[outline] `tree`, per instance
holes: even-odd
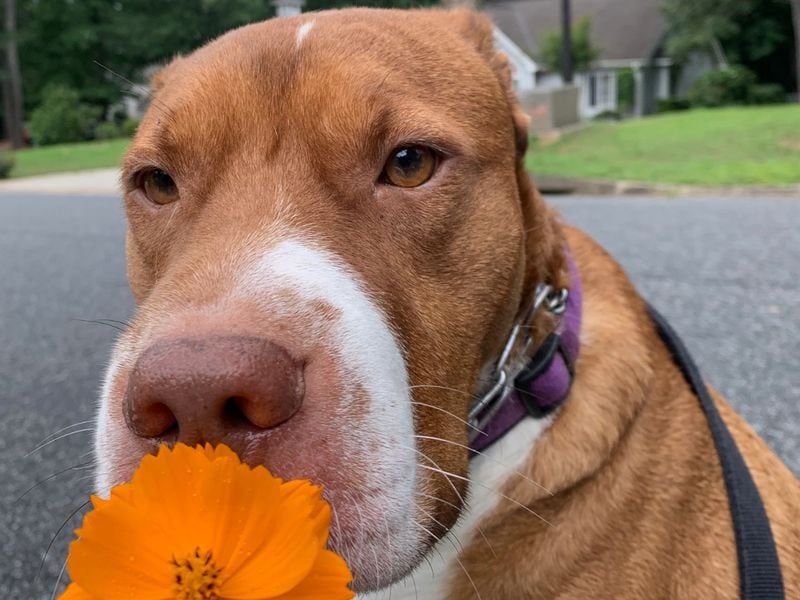
[[[12,148],[17,149],[22,147],[24,143],[23,134],[23,106],[22,83],[17,46],[16,0],[5,0],[4,5],[5,60],[5,77],[3,83],[4,111],[6,133],[11,143]]]
[[[789,3],[785,0],[766,2],[762,0],[665,0],[663,7],[669,29],[667,51],[675,59],[684,60],[697,51],[707,53],[714,57],[720,69],[738,64],[748,68],[756,73],[761,83],[778,83],[787,90],[793,88],[795,82],[794,71],[786,69],[786,65],[794,64],[792,22]]]
[[[797,98],[800,102],[800,0],[791,0],[791,3],[793,15],[793,23],[795,46],[795,73],[797,89]]]
[[[587,16],[574,23],[572,28],[573,64],[575,71],[580,72],[589,70],[591,66],[601,54],[601,50],[592,44],[590,35],[591,21]],[[563,58],[562,45],[562,35],[558,32],[549,32],[543,36],[539,58],[547,69],[554,72],[562,72],[562,62]]]
[[[80,0],[18,0],[20,7],[20,53],[25,80],[27,109],[31,109],[43,102],[42,92],[48,85],[57,84],[78,90],[82,101],[107,109],[131,88],[122,78],[140,82],[142,70],[152,65],[166,62],[177,54],[189,52],[232,28],[268,18],[275,12],[268,0]],[[355,0],[358,4],[380,6],[408,6],[430,3],[430,0]],[[307,10],[351,4],[348,0],[307,0]],[[118,77],[100,67],[96,62],[123,77]]]
[[[268,17],[273,13],[269,2],[262,0],[119,0],[20,0],[20,47],[29,109],[41,103],[43,90],[49,85],[57,84],[80,90],[81,100],[106,108],[120,98],[129,88],[125,81],[100,67],[97,62],[128,79],[137,80],[141,70],[153,64],[166,61],[176,54],[190,51],[231,28]]]

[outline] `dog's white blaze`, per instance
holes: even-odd
[[[362,288],[357,276],[332,253],[295,239],[286,239],[266,251],[248,268],[241,273],[234,293],[256,301],[273,311],[307,315],[311,326],[317,312],[313,302],[321,302],[336,309],[339,315],[330,338],[346,379],[366,391],[369,399],[366,415],[355,414],[345,398],[339,408],[342,424],[349,429],[346,439],[352,457],[362,457],[368,452],[371,488],[382,492],[360,507],[367,519],[366,527],[381,526],[388,519],[392,521],[391,547],[377,550],[387,563],[380,566],[387,575],[391,568],[405,561],[409,564],[419,543],[420,534],[412,525],[415,512],[415,489],[417,473],[411,396],[405,362],[399,345],[382,311]],[[274,293],[287,289],[300,301],[290,306],[281,306]],[[364,449],[378,447],[377,452]]]
[[[505,482],[515,474],[534,451],[536,442],[552,422],[552,416],[541,419],[526,418],[482,454],[471,460],[469,476],[470,480],[467,507],[447,536],[438,542],[428,554],[430,563],[423,561],[410,576],[387,589],[377,592],[358,596],[358,600],[379,600],[388,596],[393,600],[444,600],[450,575],[462,572],[457,559],[457,550],[471,541],[483,545],[488,555],[492,552],[478,531],[482,519],[501,503],[509,503],[498,494]]]
[[[110,458],[116,454],[113,449],[119,442],[120,428],[113,422],[114,418],[111,409],[111,388],[121,368],[130,358],[130,353],[124,349],[124,342],[120,341],[115,349],[101,388],[95,433],[94,446],[94,453],[96,468],[94,476],[95,484],[95,492],[102,497],[107,497],[111,488],[116,482],[113,470],[114,466]]]
[[[312,20],[302,24],[297,30],[296,35],[296,48],[299,48],[302,44],[305,38],[313,27],[316,21]]]

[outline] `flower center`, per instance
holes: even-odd
[[[175,600],[220,600],[220,585],[219,576],[222,569],[217,567],[212,559],[211,551],[202,552],[199,547],[180,561],[173,556],[172,564],[173,568],[174,596]]]

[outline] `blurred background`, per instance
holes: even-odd
[[[796,473],[800,472],[800,158],[800,106],[798,100],[800,0],[505,0],[466,3],[495,19],[495,45],[510,57],[518,98],[531,119],[531,142],[527,165],[539,185],[568,221],[587,229],[621,261],[645,296],[664,312],[684,336],[709,381],[720,389]],[[112,343],[134,309],[125,277],[123,212],[117,187],[116,166],[148,105],[150,76],[167,61],[245,23],[349,4],[319,0],[3,0],[0,58],[0,380],[0,548],[0,597],[23,600],[53,597],[58,592],[67,546],[91,491],[91,434],[97,393]],[[427,3],[384,0],[361,5],[407,8]]]

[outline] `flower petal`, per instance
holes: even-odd
[[[71,583],[67,588],[63,594],[59,598],[59,600],[97,600],[97,598],[90,595],[81,588],[75,583]]]
[[[162,446],[157,456],[147,455],[129,483],[114,488],[108,501],[93,497],[94,512],[87,514],[77,540],[70,545],[69,572],[75,583],[68,588],[67,600],[134,598],[145,600],[162,600],[175,594],[176,563],[200,552],[207,553],[220,595],[230,599],[315,598],[349,599],[354,596],[346,586],[352,577],[342,559],[325,549],[332,509],[322,498],[322,489],[306,481],[281,482],[263,467],[249,468],[226,446],[190,448],[179,443],[172,450]]]
[[[326,550],[319,555],[310,573],[301,583],[286,594],[276,597],[275,600],[317,600],[321,598],[328,600],[350,600],[356,595],[347,587],[353,578],[344,560],[333,552]]]

